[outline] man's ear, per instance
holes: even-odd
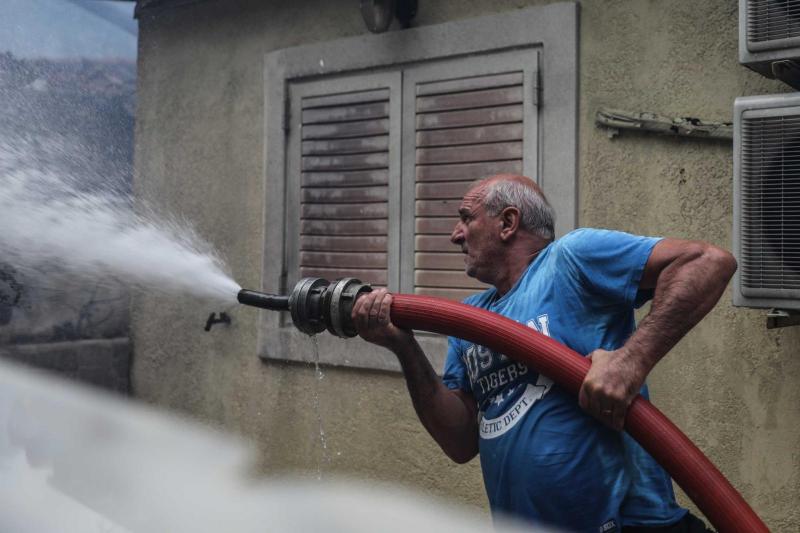
[[[520,220],[520,213],[518,208],[511,206],[504,208],[500,215],[501,229],[500,237],[502,241],[507,241],[516,233],[519,228]]]

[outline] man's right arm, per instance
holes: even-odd
[[[422,424],[449,457],[456,462],[464,463],[472,459],[478,452],[478,430],[476,402],[470,393],[460,390],[451,390],[444,385],[436,374],[428,359],[410,331],[401,329],[392,324],[390,318],[391,295],[383,288],[360,297],[353,308],[352,317],[359,335],[366,340],[389,349],[397,356],[404,374],[413,405]]]

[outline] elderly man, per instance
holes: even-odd
[[[559,341],[593,360],[577,402],[539,373],[487,348],[451,337],[443,377],[440,382],[412,333],[390,323],[391,294],[379,289],[358,300],[352,315],[361,338],[394,351],[403,369],[413,404],[421,422],[449,457],[462,464],[479,454],[491,510],[549,525],[585,532],[632,531],[704,531],[703,523],[676,504],[670,478],[639,445],[621,431],[629,405],[639,391],[646,394],[645,378],[659,360],[715,305],[737,267],[732,255],[707,243],[635,236],[616,231],[580,229],[554,241],[553,212],[539,187],[527,177],[501,174],[478,182],[464,196],[451,241],[462,249],[467,274],[493,287],[466,299],[465,303],[505,315]],[[652,298],[650,313],[635,327],[634,309]],[[514,410],[516,417],[503,416]]]

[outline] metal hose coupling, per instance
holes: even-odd
[[[351,319],[351,311],[358,296],[371,291],[371,286],[353,278],[344,278],[330,282],[326,278],[302,278],[296,285],[289,296],[273,295],[245,289],[238,293],[238,301],[243,304],[270,310],[289,311],[294,325],[301,331],[309,335],[314,335],[327,329],[330,333],[343,338],[355,337],[357,333]]]

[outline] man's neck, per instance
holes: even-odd
[[[504,296],[517,282],[529,266],[550,242],[540,242],[531,253],[530,249],[525,253],[515,253],[512,251],[504,262],[508,267],[503,271],[498,273],[498,277],[493,284],[497,291],[498,297]]]

